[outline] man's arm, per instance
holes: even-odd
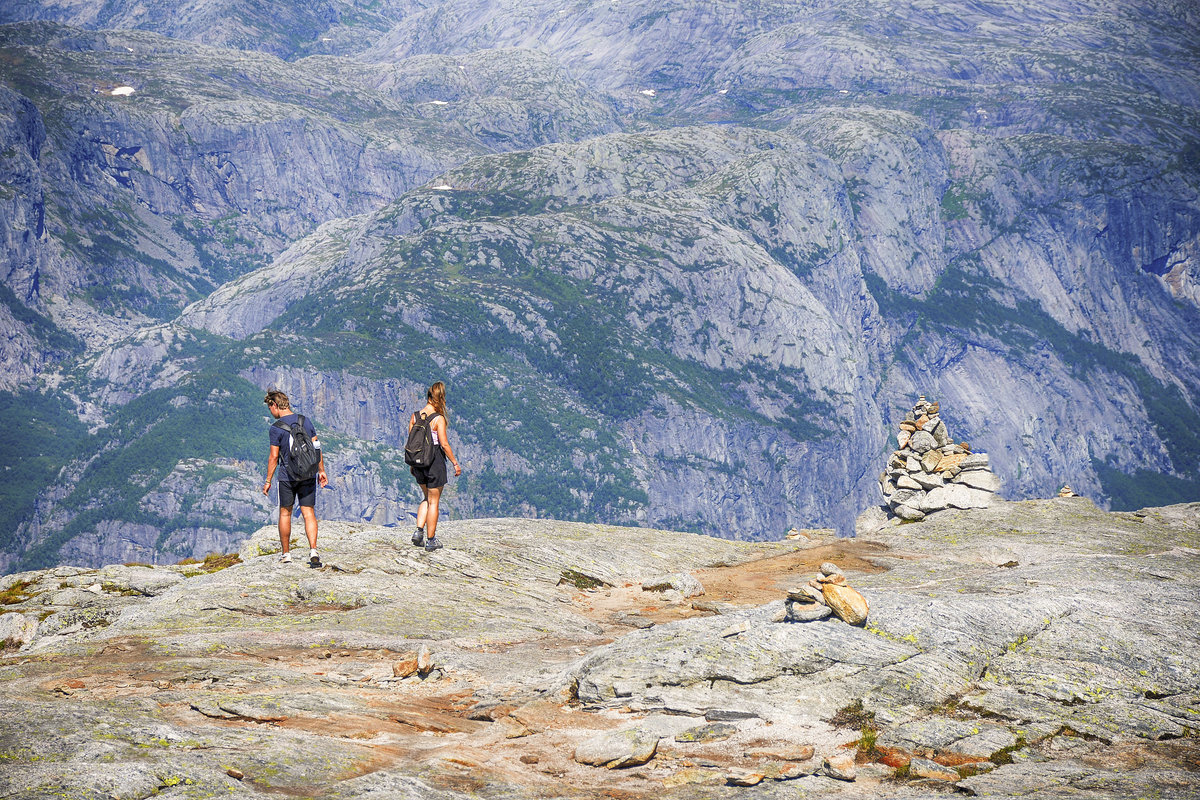
[[[268,461],[266,481],[263,487],[262,491],[264,495],[268,494],[279,459],[280,447],[273,444],[270,448],[270,452]]]
[[[319,437],[311,421],[306,416],[305,421],[306,427],[314,446],[318,453],[319,459],[317,479],[320,486],[324,487],[328,484],[328,480],[324,465],[323,454]]]

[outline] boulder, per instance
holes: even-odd
[[[945,480],[941,474],[925,472],[916,473],[911,477],[920,485],[922,489],[927,491],[934,488],[944,485]]]
[[[909,761],[909,778],[920,778],[952,782],[957,782],[961,777],[958,772],[928,759],[915,757]]]
[[[808,604],[790,600],[786,604],[786,612],[784,620],[788,622],[804,622],[815,621],[827,618],[833,614],[833,610],[824,603],[814,603]]]
[[[953,479],[954,483],[989,492],[996,492],[1000,487],[1000,479],[995,473],[984,469],[965,469]]]
[[[920,498],[919,505],[919,509],[926,514],[944,510],[950,507],[949,498],[941,487],[933,487],[924,497]]]
[[[920,509],[909,505],[899,504],[893,510],[895,516],[905,521],[918,521],[924,519],[926,513]]]
[[[576,748],[574,758],[578,763],[595,766],[601,766],[611,769],[641,765],[651,760],[656,753],[659,739],[658,735],[636,728],[607,732],[589,738]]]
[[[11,646],[19,647],[33,640],[38,628],[38,618],[19,613],[5,613],[0,615],[0,646],[7,642]]]
[[[847,754],[839,753],[825,758],[822,770],[823,775],[835,779],[849,782],[856,780],[856,771],[853,757]]]
[[[995,502],[995,495],[991,492],[984,491],[959,484],[950,484],[931,490],[925,497],[920,508],[930,510],[938,510],[950,507],[962,509],[983,508],[990,506]]]
[[[854,589],[844,585],[828,583],[823,586],[823,592],[826,603],[839,618],[852,625],[861,625],[866,621],[869,609],[866,599]]]
[[[987,453],[967,453],[957,465],[963,470],[980,469],[989,467],[989,459]]]

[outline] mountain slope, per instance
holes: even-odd
[[[321,497],[325,515],[382,522],[403,519],[414,490],[395,448],[424,384],[441,377],[451,384],[452,431],[469,468],[446,499],[454,515],[524,514],[680,528],[739,538],[772,538],[792,525],[831,524],[848,533],[854,516],[872,502],[895,420],[919,393],[940,399],[953,436],[989,453],[1008,497],[1050,495],[1063,483],[1120,508],[1195,498],[1200,491],[1200,300],[1196,260],[1200,231],[1200,22],[1188,4],[1061,1],[1033,6],[791,3],[586,6],[445,3],[376,5],[366,21],[339,4],[329,48],[318,57],[319,28],[296,27],[293,46],[271,45],[275,21],[254,21],[268,56],[133,31],[83,31],[40,23],[3,26],[1,54],[12,68],[3,121],[9,257],[5,386],[71,405],[91,429],[47,457],[64,470],[47,486],[32,487],[3,559],[157,560],[228,547],[271,511],[253,489],[260,477],[258,392],[278,384],[324,427],[338,488]],[[171,448],[149,431],[181,431],[198,411],[223,419],[221,436]],[[101,455],[123,451],[150,466],[135,483],[121,480]],[[109,24],[74,16],[72,23],[138,26],[134,5],[113,4]],[[10,422],[36,440],[41,422],[17,415]],[[224,7],[198,2],[180,14],[184,21]]]

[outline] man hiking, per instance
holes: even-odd
[[[280,563],[291,563],[290,547],[291,525],[294,504],[298,502],[304,519],[305,531],[310,547],[309,567],[318,568],[323,566],[317,550],[318,522],[315,512],[315,502],[317,482],[324,488],[328,483],[318,438],[312,423],[307,417],[291,412],[289,399],[285,393],[275,389],[268,391],[264,401],[275,420],[269,430],[270,449],[266,480],[262,489],[264,495],[268,495],[277,465],[283,464],[278,487],[279,509],[278,526],[282,550]]]

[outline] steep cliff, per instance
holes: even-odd
[[[320,498],[324,515],[384,522],[403,520],[415,494],[396,448],[423,385],[440,377],[451,385],[452,430],[468,470],[446,499],[454,516],[510,514],[668,526],[735,538],[773,538],[793,524],[831,524],[847,534],[858,511],[881,500],[875,483],[894,424],[920,393],[943,400],[953,430],[990,454],[1008,497],[1049,496],[1063,483],[1118,508],[1193,498],[1200,492],[1200,297],[1196,261],[1200,230],[1200,19],[1189,4],[1056,1],[1032,7],[875,3],[694,3],[663,11],[646,2],[560,8],[548,3],[333,4],[289,29],[247,10],[217,27],[201,24],[226,6],[197,1],[169,21],[144,4],[13,5],[10,18],[51,17],[79,25],[154,29],[88,31],[38,22],[0,26],[7,85],[2,118],[6,246],[4,372],[9,428],[35,440],[44,417],[19,411],[30,391],[73,408],[90,431],[70,430],[41,463],[41,482],[25,488],[0,564],[45,563],[63,549],[95,561],[170,559],[229,547],[271,514],[270,501],[252,494],[265,455],[260,390],[279,385],[323,427],[337,488]]]

